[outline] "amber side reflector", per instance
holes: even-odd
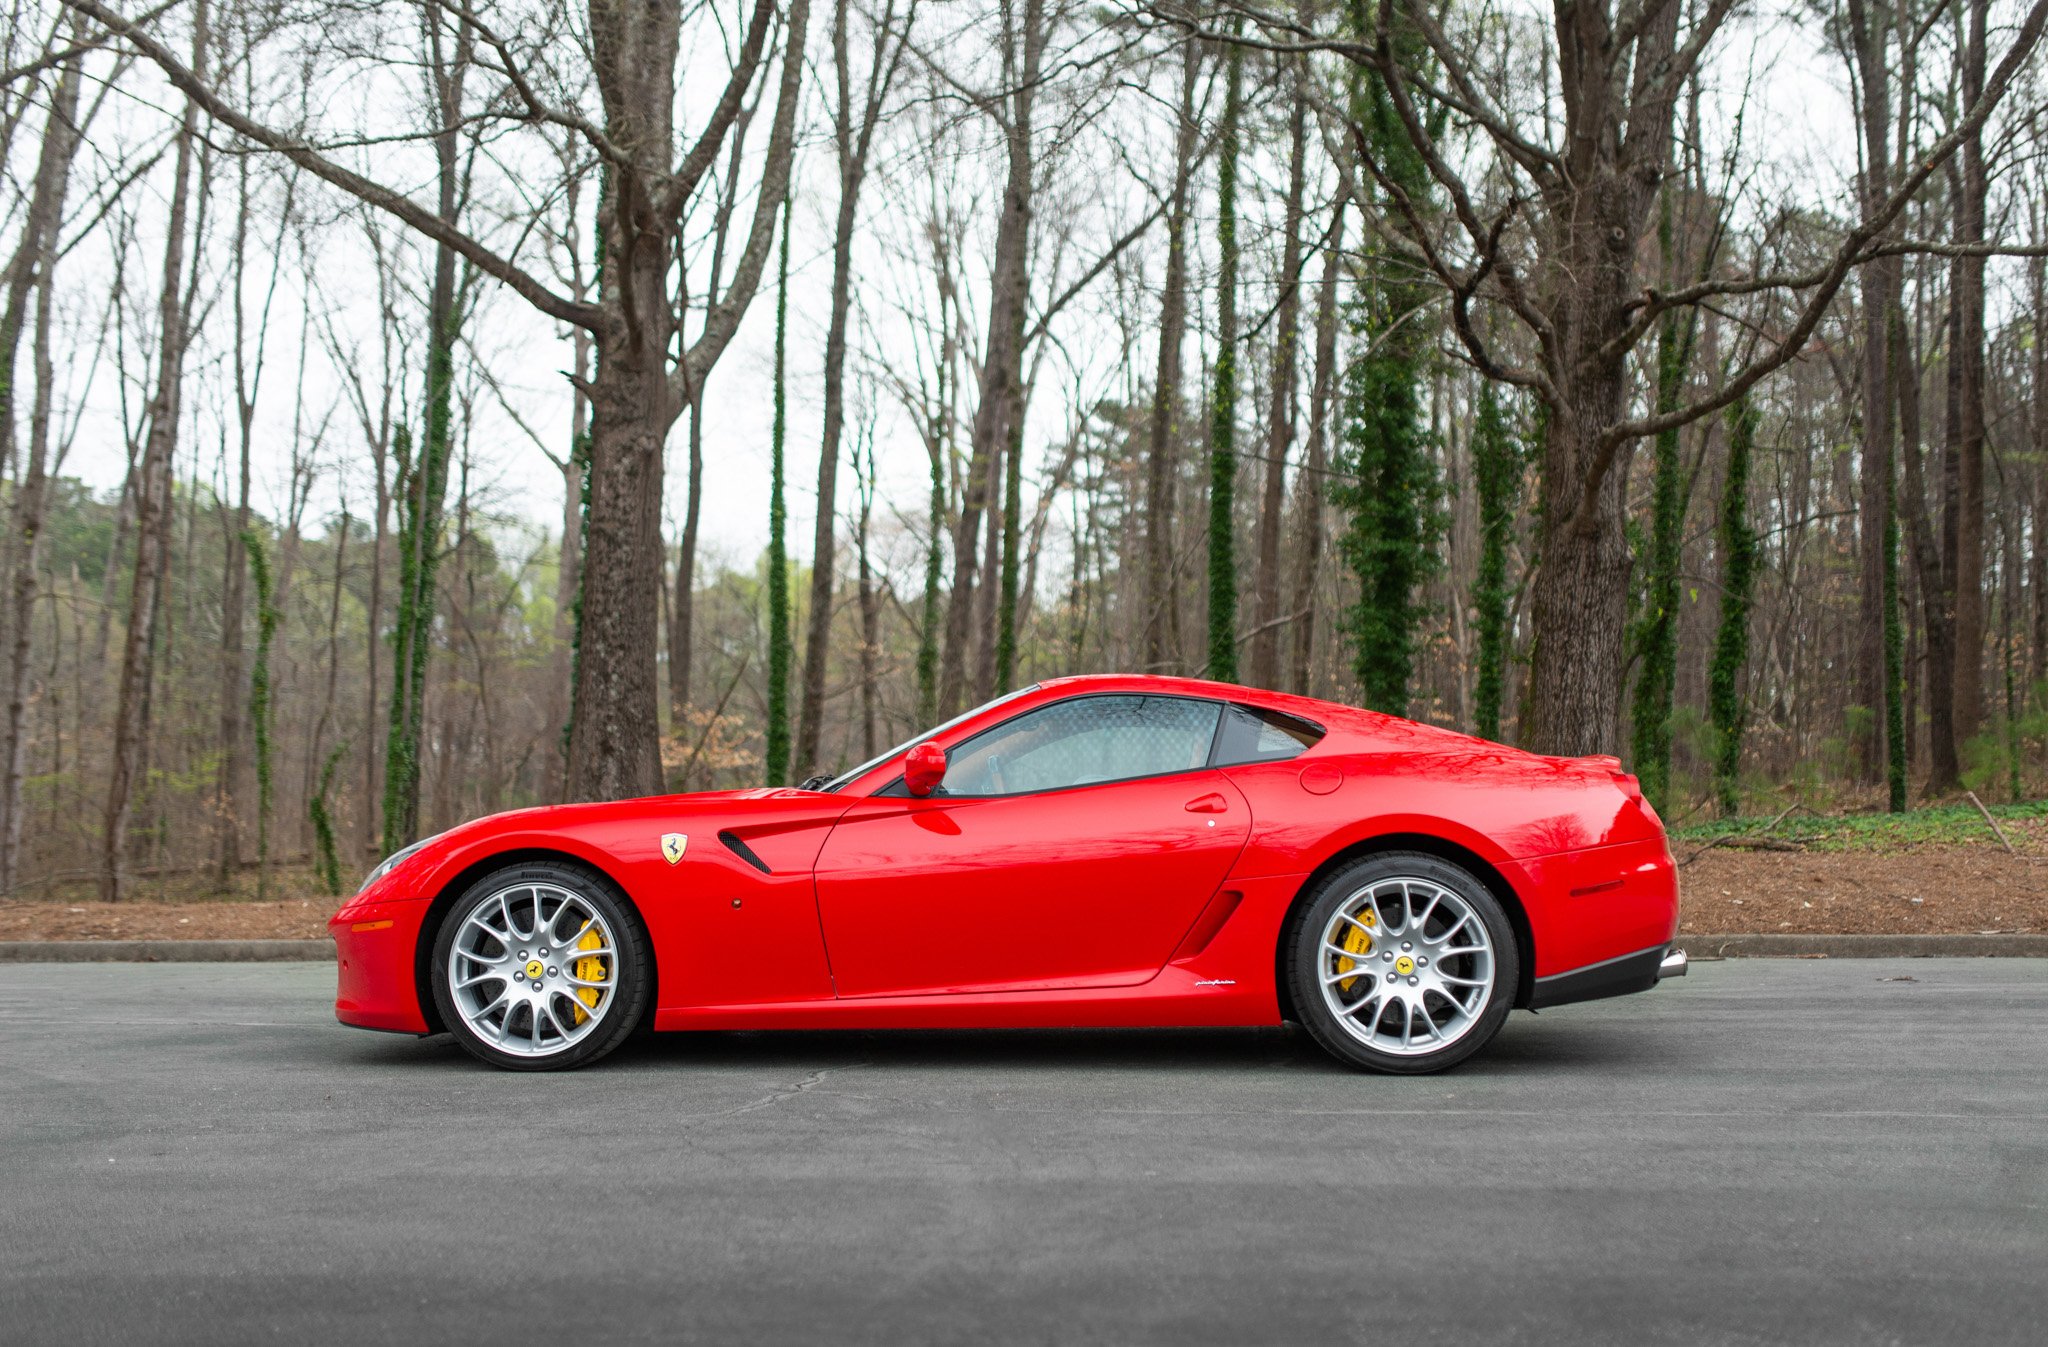
[[[1585,896],[1610,891],[1621,888],[1624,882],[1621,878],[1617,878],[1606,882],[1574,888],[1570,890],[1571,896]]]
[[[363,932],[381,930],[394,926],[394,920],[387,919],[371,921],[352,923],[351,932]]]

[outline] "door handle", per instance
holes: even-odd
[[[1227,812],[1227,800],[1220,793],[1209,793],[1188,802],[1184,807],[1186,812],[1195,813],[1218,814]]]

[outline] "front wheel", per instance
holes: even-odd
[[[1500,903],[1486,885],[1460,866],[1422,852],[1387,852],[1354,860],[1317,884],[1291,934],[1286,965],[1296,1013],[1319,1044],[1337,1058],[1356,1067],[1414,1075],[1444,1069],[1475,1053],[1496,1035],[1511,1007],[1521,968],[1515,934]]]
[[[433,992],[442,1020],[466,1050],[486,1063],[513,1070],[569,1069],[592,1063],[615,1049],[637,1026],[649,992],[651,965],[641,927],[615,888],[597,875],[567,864],[539,863],[508,866],[479,880],[451,908],[437,935],[431,962]]]

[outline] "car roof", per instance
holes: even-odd
[[[1216,681],[1177,676],[1134,673],[1101,673],[1064,676],[1039,680],[1041,692],[1065,695],[1084,691],[1141,693],[1198,697],[1236,702],[1280,711],[1321,724],[1324,728],[1359,727],[1373,714],[1340,703],[1270,690]]]

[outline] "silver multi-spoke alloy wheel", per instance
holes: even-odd
[[[618,997],[620,970],[619,943],[611,922],[591,899],[555,882],[521,880],[488,895],[462,916],[446,956],[446,984],[456,1013],[479,1040],[500,1052],[519,1058],[542,1059],[568,1053],[606,1024]]]
[[[1459,1041],[1479,1023],[1491,999],[1495,982],[1495,952],[1485,921],[1460,894],[1433,879],[1406,875],[1372,879],[1339,903],[1322,933],[1318,974],[1323,999],[1343,1031],[1377,1052],[1406,1057],[1435,1053]]]
[[[1503,1027],[1522,979],[1522,943],[1505,901],[1471,869],[1445,857],[1417,851],[1392,850],[1363,855],[1335,866],[1301,894],[1284,943],[1287,1004],[1293,1018],[1331,1055],[1352,1066],[1400,1075],[1444,1070],[1485,1047]]]

